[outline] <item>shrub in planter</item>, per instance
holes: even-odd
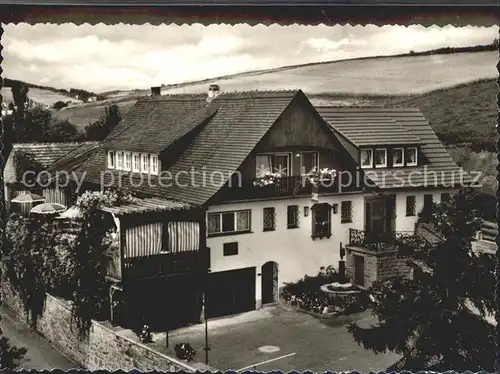
[[[184,360],[190,361],[194,359],[196,352],[188,343],[179,343],[174,346],[174,350],[176,354],[177,358]]]
[[[294,303],[292,297],[303,299],[305,297],[308,303],[315,298],[321,299],[326,295],[319,289],[322,285],[339,281],[340,277],[336,270],[331,265],[325,268],[321,268],[317,275],[313,277],[306,275],[301,279],[299,281],[285,284],[282,291],[282,297],[285,301]],[[319,300],[315,301],[319,303]]]
[[[289,304],[298,306],[301,309],[318,314],[323,314],[335,311],[340,314],[348,314],[360,312],[367,309],[370,304],[369,296],[367,291],[361,290],[360,292],[341,296],[327,293],[321,290],[322,285],[338,282],[340,280],[340,276],[333,267],[322,268],[316,277],[305,276],[297,282],[286,284],[282,291],[282,297]]]

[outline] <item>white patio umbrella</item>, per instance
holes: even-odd
[[[64,205],[56,203],[44,203],[39,205],[38,205],[31,209],[30,213],[41,214],[54,214],[62,212],[66,210],[66,208]]]
[[[22,194],[12,199],[11,202],[16,203],[26,203],[41,202],[45,201],[45,197],[36,194],[29,192],[31,193]]]

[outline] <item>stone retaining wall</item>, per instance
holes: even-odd
[[[67,301],[47,295],[43,315],[39,318],[36,330],[52,344],[82,367],[89,370],[107,370],[112,371],[119,370],[130,371],[134,369],[141,371],[177,371],[196,372],[195,368],[177,359],[165,355],[127,337],[121,336],[101,323],[93,321],[88,340],[80,341],[76,331],[71,331],[71,307]],[[2,299],[5,305],[14,310],[20,317],[24,318],[23,308],[20,300],[8,283],[2,281]]]

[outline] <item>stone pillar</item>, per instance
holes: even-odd
[[[347,249],[346,250],[346,276],[347,280],[353,283],[354,275],[354,258],[351,250]]]

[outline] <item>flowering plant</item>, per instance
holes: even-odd
[[[320,182],[325,181],[330,181],[337,176],[337,171],[334,169],[329,168],[325,168],[319,169],[319,168],[315,166],[307,175],[307,176],[309,180],[313,185],[316,185]]]
[[[149,325],[145,324],[147,325],[144,325],[142,330],[140,334],[139,335],[141,342],[145,343],[149,343],[153,342],[152,334],[151,334]]]
[[[274,172],[274,173],[268,170],[265,170],[262,174],[260,178],[258,180],[254,181],[254,186],[261,187],[273,184],[280,180],[283,174],[280,172]]]
[[[108,190],[103,192],[95,191],[87,191],[80,195],[77,200],[76,205],[82,212],[86,212],[90,211],[95,210],[103,206],[114,206],[134,202],[135,198],[130,194],[119,191]]]

